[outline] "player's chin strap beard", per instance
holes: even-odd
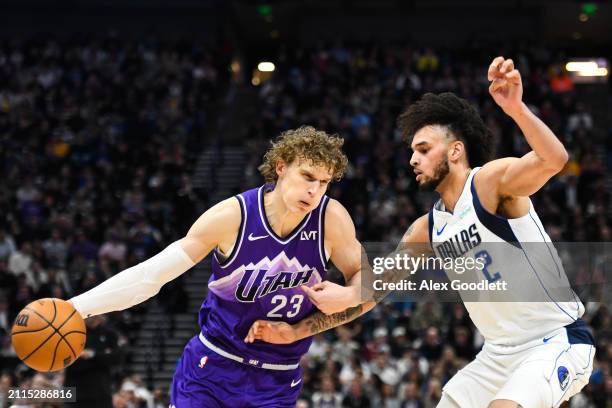
[[[420,189],[426,191],[434,191],[449,173],[450,171],[447,157],[444,157],[440,164],[434,169],[434,174],[430,180],[420,185]]]

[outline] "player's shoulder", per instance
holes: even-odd
[[[485,164],[478,170],[474,176],[474,182],[477,188],[483,185],[490,187],[500,181],[509,165],[519,160],[517,157],[505,157],[490,161]]]
[[[230,197],[214,205],[203,213],[198,219],[192,227],[192,231],[196,233],[203,233],[207,232],[221,235],[225,232],[233,232],[239,229],[243,217],[240,204],[237,197]]]
[[[238,196],[234,196],[223,200],[216,204],[208,210],[214,213],[218,216],[229,217],[236,216],[240,216],[241,212],[241,207]]]
[[[413,222],[409,228],[410,229],[411,227],[414,233],[419,233],[419,234],[424,232],[428,234],[429,222],[429,213],[426,213],[419,217]]]
[[[516,157],[505,157],[490,161],[485,164],[478,170],[474,176],[473,183],[481,201],[483,198],[490,197],[495,199],[498,198],[498,189],[504,177],[509,166],[520,159]]]
[[[326,217],[340,217],[349,216],[349,214],[345,207],[337,200],[332,198],[328,198],[328,200],[325,211],[326,211]]]
[[[404,234],[401,241],[402,244],[417,243],[424,243],[429,244],[429,212],[417,218],[410,226]]]
[[[507,177],[506,172],[509,166],[521,159],[514,157],[505,157],[487,162],[474,176],[474,187],[480,203],[489,213],[507,216],[514,218],[526,213],[529,209],[529,201],[528,197],[522,197],[503,194],[500,193],[500,185],[503,184],[504,177]]]
[[[325,232],[328,237],[330,233],[338,233],[341,235],[347,233],[352,233],[354,236],[354,225],[351,217],[346,208],[337,200],[329,198],[325,211]]]
[[[332,226],[341,223],[351,222],[352,225],[352,219],[347,209],[338,201],[329,197],[325,210],[325,219],[326,225]]]

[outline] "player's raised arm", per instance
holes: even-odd
[[[288,344],[331,329],[351,321],[373,309],[375,305],[384,299],[391,291],[374,291],[369,288],[361,292],[361,303],[340,312],[327,315],[320,310],[293,325],[283,322],[257,320],[251,327],[244,341],[250,343],[258,340],[278,344]],[[431,254],[432,250],[429,242],[428,217],[424,215],[416,220],[408,229],[404,235],[396,250],[387,256],[393,257],[397,254],[407,254],[411,256],[421,256]],[[398,282],[408,277],[411,272],[411,269],[394,269],[387,271],[378,277],[385,283]],[[361,262],[361,269],[352,277],[361,280],[361,274],[373,274],[364,250],[360,244],[359,259],[365,258],[365,262]]]
[[[501,57],[496,57],[489,67],[488,78],[491,83],[489,91],[495,101],[519,126],[532,150],[521,158],[508,158],[491,161],[475,177],[485,179],[484,185],[497,186],[497,192],[499,196],[528,196],[538,191],[546,182],[563,168],[568,159],[568,154],[563,145],[547,125],[538,118],[522,101],[523,89],[520,72],[515,68],[512,60]]]
[[[217,204],[202,214],[189,230],[185,237],[171,244],[158,254],[146,260],[119,273],[86,292],[70,299],[76,310],[85,318],[114,311],[123,310],[140,303],[156,295],[164,284],[178,277],[204,258],[209,252],[223,242],[230,242],[237,234],[241,218],[239,204],[236,198],[230,198]]]

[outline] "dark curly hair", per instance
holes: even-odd
[[[449,92],[438,94],[428,93],[416,102],[409,106],[407,110],[398,117],[398,126],[402,134],[403,140],[410,144],[416,132],[427,125],[439,125],[446,126],[455,138],[465,144],[468,162],[471,167],[481,166],[492,159],[492,135],[475,108],[465,100]]]

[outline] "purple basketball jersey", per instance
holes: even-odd
[[[328,197],[324,195],[319,206],[308,214],[300,224],[285,238],[277,236],[268,223],[263,202],[264,193],[273,189],[273,185],[267,184],[262,187],[250,190],[236,196],[240,204],[242,219],[235,245],[231,254],[224,260],[216,250],[213,256],[211,277],[208,284],[209,292],[200,310],[199,321],[202,333],[210,342],[230,353],[243,357],[256,366],[261,362],[276,364],[296,364],[312,343],[310,337],[285,346],[261,342],[246,344],[243,340],[254,321],[259,319],[284,321],[292,324],[311,314],[315,307],[299,286],[304,285],[312,286],[325,279],[327,262],[324,246],[324,218]]]

